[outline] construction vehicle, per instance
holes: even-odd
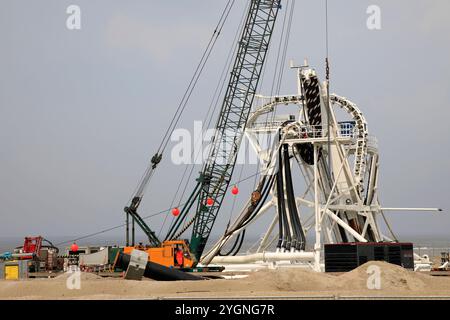
[[[200,259],[214,224],[231,179],[235,166],[239,148],[255,95],[269,47],[281,0],[252,0],[248,6],[248,12],[242,28],[237,50],[216,127],[215,134],[208,158],[197,180],[197,184],[178,216],[174,220],[164,241],[160,241],[156,235],[137,212],[146,188],[157,166],[162,159],[164,148],[164,140],[155,155],[151,158],[151,162],[139,184],[129,206],[125,207],[126,219],[126,246],[124,253],[130,253],[133,249],[146,250],[149,254],[149,261],[169,267],[176,267],[176,246],[182,246],[185,257],[181,267],[195,266]],[[135,222],[141,228],[148,238],[150,248],[145,249],[135,243]],[[180,236],[192,225],[191,241],[179,240]],[[193,217],[188,220],[188,213],[193,211],[194,203],[196,207]],[[129,229],[130,221],[132,227],[131,244],[129,236]],[[180,114],[175,115],[173,123],[177,124]],[[215,29],[214,36],[220,35],[220,30]]]
[[[38,257],[40,256],[40,252],[43,240],[44,240],[42,236],[39,236],[35,237],[25,237],[24,242],[24,244],[22,248],[22,253],[27,253],[31,255],[27,256],[22,257],[22,259],[32,259],[34,256]]]
[[[19,254],[21,260],[25,260],[29,259],[34,261],[33,268],[32,266],[31,271],[42,271],[44,270],[49,271],[54,270],[58,268],[58,255],[59,249],[50,241],[41,236],[25,237],[23,246],[15,248],[15,254]]]
[[[156,247],[145,247],[142,245],[125,247],[123,251],[124,254],[130,254],[135,249],[141,250],[146,252],[149,257],[149,261],[168,267],[172,267],[180,269],[185,269],[192,268],[196,263],[195,257],[190,253],[190,250],[186,240],[173,240],[171,241],[164,241],[160,246]]]
[[[51,272],[59,269],[62,263],[58,259],[58,248],[49,241],[41,236],[26,236],[23,245],[15,248],[12,252],[6,252],[0,255],[0,262],[3,266],[0,265],[1,270],[5,265],[12,270],[15,271],[9,274],[15,279],[22,278],[35,277],[36,274],[47,271]]]

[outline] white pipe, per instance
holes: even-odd
[[[283,252],[285,253],[277,252],[262,252],[248,255],[238,256],[217,256],[212,259],[211,264],[220,264],[224,263],[229,264],[235,264],[250,263],[260,261],[264,262],[281,261],[290,261],[303,260],[310,261],[314,260],[314,252]]]
[[[314,258],[314,267],[316,271],[320,271],[320,264],[321,242],[321,224],[322,220],[320,214],[321,214],[320,210],[319,201],[319,188],[318,181],[319,177],[318,166],[318,154],[317,145],[313,143],[314,153],[314,197],[315,219],[315,235]]]
[[[383,211],[437,211],[439,212],[444,211],[440,208],[386,208],[382,207],[384,208],[379,208]]]

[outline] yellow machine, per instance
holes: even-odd
[[[5,280],[18,280],[19,278],[19,265],[6,265],[5,268]]]
[[[187,244],[185,240],[172,240],[168,241],[164,241],[160,247],[147,247],[141,246],[129,247],[125,247],[123,252],[126,254],[130,254],[135,249],[144,251],[148,253],[149,261],[168,267],[181,268],[192,268],[194,264],[195,259],[191,253]]]

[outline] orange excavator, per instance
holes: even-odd
[[[161,265],[166,267],[170,267],[180,269],[184,269],[191,268],[195,266],[195,258],[190,252],[188,244],[185,240],[170,240],[168,241],[164,241],[160,246],[156,247],[146,247],[140,244],[136,246],[128,246],[124,248],[123,253],[126,254],[130,254],[135,249],[143,251],[147,253],[150,261]]]

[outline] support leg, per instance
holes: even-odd
[[[319,180],[318,171],[318,156],[317,145],[314,145],[314,196],[315,218],[315,235],[316,239],[314,249],[314,267],[315,271],[320,272],[320,263],[321,241],[321,223],[320,212],[319,195],[319,191],[318,178]]]

